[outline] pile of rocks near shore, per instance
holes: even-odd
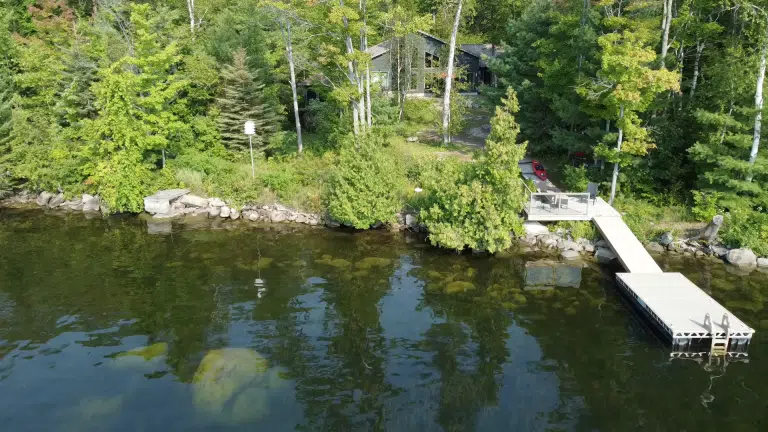
[[[108,210],[98,195],[92,195],[86,194],[66,200],[63,193],[42,192],[37,194],[24,191],[1,201],[0,205],[12,207],[14,206],[37,205],[41,207],[64,210],[94,213],[98,212],[107,213]]]
[[[525,245],[528,250],[535,251],[545,251],[554,252],[559,251],[560,256],[566,260],[573,260],[578,259],[582,256],[593,256],[598,262],[607,264],[615,260],[616,256],[607,245],[604,240],[599,240],[595,242],[588,239],[580,238],[574,239],[568,231],[561,229],[554,232],[550,232],[548,227],[538,222],[529,221],[524,223],[525,235],[519,239],[521,243]]]
[[[648,243],[644,246],[652,253],[673,253],[698,257],[710,257],[723,260],[728,263],[743,268],[768,268],[768,258],[762,257],[758,257],[752,250],[745,248],[736,248],[730,249],[724,245],[716,241],[710,242],[706,242],[696,238],[680,239],[676,239],[671,231],[662,235],[657,241]]]

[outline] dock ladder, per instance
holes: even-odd
[[[711,342],[711,349],[710,356],[725,356],[728,350],[730,335],[730,326],[729,317],[727,313],[723,315],[721,325],[725,331],[722,335],[718,336],[710,317],[708,312],[705,317],[705,325],[708,325],[710,334],[712,335]]]

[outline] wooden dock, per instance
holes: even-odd
[[[746,352],[755,331],[680,273],[664,273],[614,208],[600,198],[592,200],[584,193],[567,193],[557,190],[551,183],[531,178],[533,172],[526,172],[522,163],[523,177],[533,180],[539,192],[528,190],[529,198],[524,210],[528,220],[539,221],[582,220],[594,223],[627,272],[617,274],[617,281],[621,290],[636,309],[650,321],[659,334],[673,346],[672,356],[688,356],[715,355],[746,356]]]

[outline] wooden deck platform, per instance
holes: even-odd
[[[689,346],[697,341],[715,338],[729,338],[728,352],[741,352],[746,350],[755,331],[680,273],[656,273],[618,273],[617,278],[619,285],[634,302],[667,338],[675,346]]]

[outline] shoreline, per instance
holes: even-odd
[[[135,217],[145,223],[149,234],[171,234],[175,225],[181,225],[189,229],[233,229],[244,224],[266,228],[277,225],[298,227],[340,229],[353,231],[375,231],[406,232],[426,234],[427,230],[418,220],[418,216],[411,213],[397,213],[395,223],[384,223],[378,222],[367,229],[357,230],[334,221],[326,215],[295,210],[277,203],[269,205],[235,207],[218,198],[204,198],[189,194],[187,190],[179,190],[179,194],[162,205],[159,209],[145,198],[145,206],[150,212],[123,214],[129,217]],[[570,232],[560,229],[552,233],[546,225],[536,222],[524,222],[525,234],[518,237],[512,237],[512,248],[527,253],[541,252],[558,258],[564,262],[593,261],[607,265],[616,263],[616,256],[603,239],[593,240],[571,237]],[[755,264],[739,265],[729,259],[734,253],[741,257],[744,249],[729,249],[722,245],[706,245],[694,239],[681,239],[667,238],[664,246],[658,242],[649,242],[644,245],[652,256],[668,255],[721,262],[747,273],[755,270],[768,271],[768,260],[760,258],[745,262]],[[82,213],[88,218],[104,218],[110,215],[98,196],[83,194],[82,198],[64,200],[63,194],[43,193],[36,195],[25,191],[0,200],[0,208],[27,210],[48,210],[65,213]],[[472,253],[487,253],[483,251],[472,251]]]

